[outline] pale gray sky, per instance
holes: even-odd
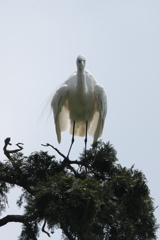
[[[101,0],[97,1],[89,0],[76,1],[72,0],[63,1],[45,0],[0,0],[0,81],[1,85],[0,92],[0,103],[1,115],[0,138],[1,147],[0,154],[1,162],[5,159],[2,149],[5,137],[11,137],[13,145],[19,142],[24,142],[24,154],[29,155],[32,151],[45,150],[40,144],[48,142],[59,148],[64,154],[68,152],[71,136],[68,131],[62,134],[62,142],[59,146],[57,142],[52,116],[47,122],[47,112],[40,118],[44,102],[57,86],[68,78],[76,69],[76,59],[79,54],[86,56],[86,67],[105,88],[108,99],[108,112],[102,138],[104,142],[110,141],[117,151],[119,162],[122,166],[131,167],[134,163],[136,168],[142,171],[147,178],[152,197],[155,201],[155,206],[159,206],[160,198],[159,188],[160,174],[160,110],[160,72],[159,68],[160,62],[160,1],[156,0]],[[16,240],[20,232],[21,224],[15,223],[10,223],[0,229],[0,235],[3,240]],[[20,189],[16,189],[10,192],[9,207],[2,217],[8,214],[19,213],[15,204],[16,200],[15,196],[20,195]],[[84,138],[77,137],[71,152],[71,158],[76,159],[84,146]],[[159,224],[160,222],[160,207],[154,212]],[[42,232],[38,240],[46,240],[49,238]],[[52,239],[60,240],[60,232],[56,235],[52,235]],[[88,148],[93,139],[89,138]],[[52,150],[48,152],[55,154]]]

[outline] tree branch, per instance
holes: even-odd
[[[62,154],[59,150],[52,145],[51,145],[48,143],[44,144],[41,144],[41,145],[46,147],[50,146],[51,147],[61,156],[65,159],[68,158],[66,156]]]
[[[49,238],[50,236],[50,234],[45,230],[46,220],[45,220],[43,225],[42,228],[42,232],[46,233],[48,236]]]
[[[0,220],[0,227],[7,224],[7,223],[12,222],[17,222],[24,223],[25,221],[25,217],[22,215],[7,215],[7,216],[1,219]]]
[[[6,138],[4,142],[5,142],[5,144],[3,148],[4,153],[9,160],[11,160],[11,156],[10,155],[11,153],[15,153],[20,151],[24,148],[21,146],[19,145],[23,145],[23,143],[19,143],[15,144],[19,147],[19,149],[11,150],[7,150],[7,146],[9,145],[13,145],[10,143],[11,138]]]
[[[81,161],[75,160],[68,160],[70,159],[63,154],[56,148],[52,145],[48,143],[44,144],[40,144],[43,146],[48,147],[49,146],[53,148],[58,154],[64,158],[63,162],[66,162],[68,164],[69,163],[70,164],[74,164],[81,165]]]
[[[56,148],[52,145],[48,143],[44,144],[40,144],[43,146],[48,147],[48,146],[53,148],[58,154],[64,158],[62,164],[65,168],[67,166],[75,175],[76,176],[77,176],[77,172],[76,171],[71,165],[72,164],[82,165],[81,161],[75,160],[68,160],[70,159],[63,154]]]

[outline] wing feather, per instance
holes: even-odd
[[[107,98],[104,89],[100,84],[96,84],[95,87],[94,91],[95,93],[96,106],[97,110],[95,113],[96,117],[94,115],[94,117],[96,120],[94,124],[97,126],[93,128],[95,129],[94,136],[94,140],[92,141],[96,142],[97,140],[101,135],[103,130],[105,118],[107,113]],[[99,115],[98,117],[97,113],[98,111]]]
[[[53,111],[55,124],[57,137],[59,144],[61,141],[61,131],[65,131],[67,129],[69,120],[69,114],[68,110],[67,101],[68,87],[65,83],[64,85],[60,86],[54,94],[52,99],[51,106],[51,107]]]

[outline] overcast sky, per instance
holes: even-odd
[[[154,200],[155,207],[159,205],[160,201],[159,183],[160,179],[160,50],[160,0],[84,0],[79,1],[71,0],[0,0],[0,106],[1,112],[0,141],[1,145],[0,156],[2,162],[5,158],[2,150],[5,137],[11,137],[13,149],[18,142],[24,142],[24,154],[29,155],[32,151],[47,150],[40,145],[49,142],[66,154],[69,148],[71,137],[68,130],[62,134],[62,143],[58,145],[52,115],[47,121],[48,113],[41,114],[45,105],[46,100],[58,85],[67,79],[76,69],[76,59],[79,54],[86,56],[86,67],[104,87],[108,98],[108,110],[102,140],[106,142],[110,141],[116,149],[119,162],[122,166],[130,167],[135,163],[135,168],[143,172],[147,178],[151,196]],[[15,223],[10,223],[0,229],[0,235],[2,240],[16,240],[21,230],[21,224]],[[17,214],[23,211],[16,208],[16,196],[20,196],[20,188],[16,188],[9,194],[9,207],[2,217],[8,214]],[[77,137],[71,152],[70,159],[77,159],[84,147],[84,138]],[[158,223],[160,223],[160,207],[154,212]],[[60,232],[52,235],[52,239],[60,240]],[[42,232],[38,240],[48,240],[47,236]],[[88,149],[92,141],[91,136],[88,142]],[[56,153],[48,149],[51,154]],[[160,232],[156,234],[160,237]]]

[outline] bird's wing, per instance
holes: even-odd
[[[68,127],[69,115],[67,104],[67,100],[68,88],[67,84],[64,83],[64,84],[59,87],[54,94],[51,103],[51,107],[53,111],[54,115],[54,119],[56,127],[57,138],[59,143],[61,142],[61,131],[65,131],[67,128]]]
[[[98,83],[97,82],[94,88],[95,100],[95,113],[93,119],[91,123],[90,130],[92,133],[92,135],[94,130],[94,141],[95,143],[100,136],[101,136],[103,129],[105,119],[107,112],[107,99],[106,94],[103,87]]]

